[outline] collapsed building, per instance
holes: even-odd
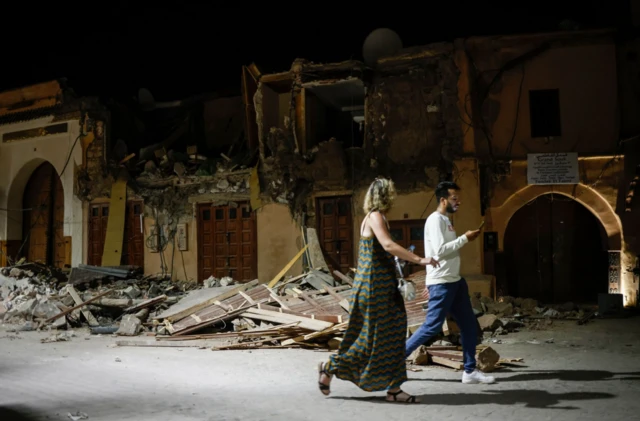
[[[361,207],[366,189],[374,176],[383,175],[394,179],[399,193],[395,207],[388,216],[394,238],[404,246],[414,245],[422,253],[424,218],[435,210],[434,189],[440,180],[455,180],[463,190],[463,206],[453,219],[460,233],[486,222],[482,238],[462,249],[462,271],[474,293],[532,297],[545,302],[596,302],[599,296],[632,307],[638,301],[638,209],[632,200],[639,175],[637,103],[635,40],[616,40],[612,31],[602,30],[491,37],[479,37],[406,49],[396,55],[379,59],[374,69],[353,61],[320,65],[297,59],[287,73],[261,75],[253,65],[246,69],[255,90],[256,137],[261,156],[261,188],[274,200],[289,205],[292,229],[299,224],[317,229],[318,239],[331,266],[344,272],[356,262],[358,228],[364,216]],[[290,233],[279,225],[267,234],[274,248],[282,244],[293,244],[297,233],[282,241]],[[286,220],[282,206],[280,220]]]
[[[133,265],[142,268],[143,273],[207,284],[222,278],[267,283],[279,276],[300,274],[310,263],[304,247],[319,247],[329,270],[348,274],[356,265],[358,229],[364,216],[361,207],[368,184],[378,174],[393,178],[399,195],[388,218],[397,243],[423,253],[423,221],[436,207],[434,188],[440,180],[454,180],[463,190],[463,206],[453,219],[459,233],[485,223],[483,237],[462,249],[462,271],[473,292],[490,297],[501,295],[528,297],[547,302],[594,301],[606,293],[632,307],[638,301],[638,207],[633,195],[638,175],[638,151],[637,46],[634,41],[617,43],[611,31],[576,32],[473,38],[406,49],[393,56],[380,58],[373,68],[355,60],[323,65],[297,59],[288,71],[263,75],[255,64],[242,68],[242,95],[205,95],[165,106],[151,102],[139,109],[77,98],[58,81],[0,94],[0,170],[3,174],[0,189],[0,267],[22,258],[60,267]]]

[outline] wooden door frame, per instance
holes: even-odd
[[[202,237],[202,223],[200,209],[206,207],[210,209],[212,218],[214,218],[216,208],[229,208],[229,205],[219,205],[213,206],[213,202],[196,203],[196,250],[197,272],[197,283],[203,283],[204,281],[203,268],[201,264],[203,257],[201,253],[203,248]],[[253,234],[251,244],[252,251],[251,256],[251,263],[253,270],[253,275],[257,278],[258,266],[257,268],[258,259],[257,238],[258,234],[257,225],[257,215],[255,210],[251,209],[250,202],[248,201],[237,201],[237,207],[240,211],[241,206],[245,205],[249,207],[251,217]],[[215,261],[216,257],[215,252],[215,247],[212,247],[212,254],[213,270],[215,270]]]
[[[125,227],[129,226],[126,223],[130,213],[134,211],[134,206],[140,205],[140,210],[142,217],[141,226],[142,232],[140,233],[142,237],[142,248],[141,263],[140,267],[144,268],[145,259],[145,255],[146,241],[144,233],[144,199],[134,198],[126,201],[125,210],[126,213],[125,218]],[[127,255],[130,255],[130,249],[132,248],[132,244],[127,239]],[[123,235],[123,246],[125,241]],[[131,220],[132,224],[136,221]],[[125,229],[124,235],[126,235],[126,231]],[[127,264],[131,264],[130,260]],[[132,215],[134,217],[136,216]],[[124,252],[124,246],[123,249]]]
[[[87,264],[90,264],[91,247],[93,236],[91,227],[92,213],[92,208],[95,206],[102,207],[106,205],[110,208],[110,200],[100,200],[95,202],[90,202],[88,205],[88,215],[86,224],[87,226]],[[125,208],[125,227],[127,226],[126,223],[129,213],[129,206],[133,206],[137,204],[141,206],[142,215],[144,215],[144,200],[142,199],[134,198],[126,201]],[[143,217],[142,227],[143,231],[142,233],[143,239],[142,268],[144,268],[146,243],[144,236],[144,216]],[[126,231],[123,234],[123,246],[125,241],[124,238]]]
[[[64,214],[65,210],[64,195],[64,185],[56,170],[48,160],[39,164],[33,171],[28,178],[22,193],[22,204],[23,208],[32,206],[25,203],[33,192],[31,183],[41,174],[37,173],[44,168],[48,168],[49,174],[45,180],[49,182],[49,193],[47,203],[47,212],[45,224],[45,251],[44,264],[56,267],[63,268],[66,260],[66,252],[64,232]],[[32,220],[32,213],[35,209],[31,209],[23,214],[22,229],[22,244],[21,256],[30,259],[32,237],[31,233],[35,225]],[[61,226],[57,226],[57,205],[61,205],[62,211]],[[62,253],[63,257],[61,266],[57,266],[57,253],[60,252],[59,244],[62,244]],[[59,191],[61,194],[61,203],[57,200]],[[57,234],[60,234],[59,243]]]

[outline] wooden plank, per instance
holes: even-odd
[[[90,299],[83,302],[56,315],[51,317],[44,321],[45,324],[67,315],[75,310],[80,308],[106,295],[114,291],[115,290],[111,289],[103,292],[103,293],[97,295]]]
[[[88,323],[92,327],[99,326],[97,319],[93,315],[90,310],[81,307],[80,311],[84,316]],[[73,299],[76,305],[81,305],[83,302],[79,295],[73,286],[69,284],[67,286],[67,290]]]
[[[275,293],[271,292],[270,297],[279,304],[282,308],[286,309],[290,309],[289,308]]]
[[[332,296],[339,302],[340,306],[348,312],[350,311],[349,301],[348,300],[343,298],[339,295],[337,293],[333,288],[327,285],[328,286],[325,286],[326,291]]]
[[[226,311],[233,311],[234,309],[233,307],[218,300],[216,300],[213,304],[218,306],[222,308]],[[245,303],[249,302],[245,299],[246,300],[242,303],[241,303],[239,307],[243,307]],[[251,303],[249,304],[255,304],[251,298]]]
[[[301,291],[297,290],[296,291],[298,294],[298,296],[313,306],[313,308],[317,311],[323,311],[323,310],[322,306],[318,304],[318,302],[313,299],[307,294]]]
[[[206,348],[220,344],[220,340],[207,339],[195,340],[173,341],[157,341],[153,339],[143,339],[141,340],[117,340],[115,345],[125,347],[125,346],[134,347],[189,347]]]
[[[334,327],[318,332],[316,332],[305,335],[301,335],[297,337],[286,340],[282,342],[282,345],[287,345],[300,342],[305,342],[326,336],[332,336],[338,332],[346,329],[348,324],[346,322],[341,324],[333,326]]]
[[[103,252],[101,265],[104,267],[113,266],[119,266],[121,262],[123,243],[124,239],[125,217],[125,212],[127,192],[127,179],[121,174],[112,186],[106,235],[104,242]]]
[[[160,303],[164,301],[168,298],[166,295],[160,295],[160,296],[153,298],[147,300],[141,303],[128,308],[123,311],[125,312],[134,312]]]
[[[458,370],[462,370],[463,368],[463,363],[455,361],[453,361],[449,359],[436,356],[431,356],[431,358],[432,362],[436,364],[441,365]]]
[[[327,269],[328,271],[328,266],[324,258],[318,237],[317,232],[315,228],[307,228],[307,243],[309,246],[310,262],[310,266],[314,269]]]
[[[216,351],[223,350],[227,350],[256,349],[283,349],[292,348],[298,346],[269,345],[265,345],[261,342],[256,342],[258,343],[237,344],[217,347],[213,347],[212,350]]]
[[[283,288],[291,283],[295,282],[301,279],[306,277],[307,275],[308,274],[304,273],[303,274],[293,277],[283,282],[279,282],[276,284],[278,292],[282,293]]]
[[[451,351],[431,350],[427,350],[427,352],[430,356],[434,356],[448,359],[461,362],[463,361],[463,356],[462,352],[458,351]]]
[[[316,297],[315,300],[320,306],[322,310],[319,310],[308,302],[298,299],[290,299],[286,302],[291,310],[297,312],[305,314],[313,314],[318,315],[322,314],[327,315],[342,315],[345,319],[348,318],[349,313],[342,308],[333,296],[328,295],[320,297]],[[351,290],[338,293],[345,299],[351,295]]]
[[[305,245],[294,257],[268,284],[268,288],[273,288],[276,284],[293,266],[296,262],[304,253],[307,249],[309,245]]]
[[[276,312],[254,308],[251,308],[242,314],[243,317],[279,323],[286,323],[299,322],[298,326],[307,329],[315,331],[321,331],[333,326],[333,324],[325,321],[283,313]]]
[[[301,330],[297,326],[299,322],[295,322],[287,324],[263,329],[256,329],[237,332],[223,332],[207,334],[193,335],[186,335],[177,337],[173,336],[156,336],[156,340],[161,341],[176,341],[201,339],[230,338],[236,338],[276,334],[280,335],[284,332],[293,332]]]
[[[335,269],[333,273],[337,276],[342,280],[348,284],[352,286],[353,286],[353,280],[349,277],[343,274],[339,271]]]
[[[236,309],[232,312],[228,312],[216,305],[212,305],[203,309],[194,314],[203,322],[198,322],[191,317],[187,317],[173,324],[175,330],[175,334],[183,335],[218,322],[228,320],[239,315],[246,309],[252,307],[252,305],[241,306],[242,303],[247,301],[241,295],[237,294],[224,300],[224,304],[228,305]],[[270,298],[270,290],[263,285],[258,286],[246,292],[254,301],[256,304],[268,302]]]
[[[237,292],[245,299],[248,303],[253,305],[256,304],[253,299],[246,294],[242,291]]]
[[[180,329],[181,330],[176,329],[176,325],[173,326],[175,332],[170,332],[177,336],[183,335],[203,328],[219,322],[232,319],[240,315],[252,306],[248,306],[246,307],[242,307],[232,312],[224,313],[217,317],[206,320],[202,320],[201,322],[197,322],[193,324],[189,325],[189,327]]]
[[[332,323],[342,323],[346,321],[342,315],[336,315],[314,314],[306,314],[278,307],[273,306],[268,304],[258,304],[255,308],[261,309],[288,314],[304,317],[308,317],[310,318]]]
[[[154,318],[155,320],[166,319],[172,322],[187,318],[190,314],[198,312],[205,308],[210,306],[216,301],[222,301],[234,296],[240,292],[244,292],[258,285],[258,280],[250,281],[252,282],[231,287],[220,287],[221,291],[218,291],[218,288],[209,288],[193,291],[176,305]],[[199,299],[198,295],[205,295],[205,297]]]

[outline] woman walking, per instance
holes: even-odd
[[[378,177],[370,186],[364,200],[365,217],[361,226],[357,268],[350,305],[350,315],[347,329],[337,354],[331,356],[328,362],[320,364],[318,368],[320,391],[325,395],[330,395],[330,382],[334,375],[340,379],[352,382],[363,390],[369,392],[387,390],[387,401],[417,403],[416,398],[402,391],[400,386],[407,380],[405,358],[405,349],[407,317],[403,299],[399,291],[393,256],[416,264],[437,266],[439,262],[429,257],[422,258],[406,250],[391,239],[385,215],[392,207],[396,192],[392,180]]]

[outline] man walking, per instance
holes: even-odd
[[[440,182],[437,187],[435,193],[438,203],[438,209],[427,218],[424,231],[425,255],[431,256],[439,262],[439,267],[427,267],[426,283],[429,297],[426,321],[408,340],[406,346],[406,358],[419,347],[441,332],[444,321],[449,312],[453,315],[460,329],[464,363],[464,372],[462,378],[462,384],[495,383],[495,378],[484,374],[476,370],[477,322],[470,301],[468,286],[465,279],[460,276],[460,249],[470,241],[474,241],[480,234],[479,230],[469,231],[458,237],[447,213],[453,214],[457,211],[461,203],[458,196],[460,189],[454,182]]]

